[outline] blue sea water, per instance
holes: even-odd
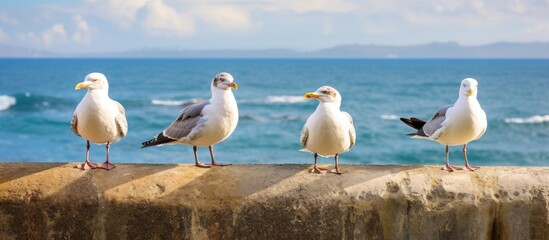
[[[215,146],[216,158],[221,161],[235,164],[284,163],[312,163],[312,154],[299,151],[300,131],[307,118],[317,106],[317,100],[303,100],[303,94],[325,84],[335,87],[343,96],[342,109],[353,116],[357,133],[356,147],[341,156],[340,162],[344,164],[444,164],[444,146],[427,140],[411,139],[404,135],[412,130],[397,119],[401,116],[416,116],[427,120],[440,107],[454,102],[457,98],[460,81],[468,76],[479,80],[479,100],[488,116],[488,130],[482,138],[468,145],[470,162],[475,165],[549,166],[549,60],[403,60],[393,59],[381,60],[237,59],[0,59],[0,162],[82,162],[85,156],[85,141],[71,132],[69,125],[74,109],[84,95],[86,90],[75,91],[74,86],[90,72],[97,71],[104,73],[109,79],[111,97],[124,105],[129,124],[128,136],[111,147],[111,160],[116,163],[193,163],[192,147],[178,145],[140,149],[140,143],[151,138],[172,122],[186,103],[210,97],[210,81],[215,74],[222,71],[231,72],[240,88],[235,93],[239,106],[240,120],[236,130],[230,138]],[[105,145],[92,145],[91,161],[103,162],[105,158]],[[450,157],[453,164],[463,164],[461,147],[452,147]],[[206,147],[199,150],[201,161],[209,162],[209,154]],[[332,159],[320,159],[320,163],[333,163]]]

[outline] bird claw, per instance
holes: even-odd
[[[336,168],[337,169],[333,169],[328,172],[331,173],[332,173],[340,175],[346,172],[347,172],[347,171]]]
[[[89,168],[90,166],[90,169],[94,169],[98,168],[98,164],[97,163],[85,162],[86,163],[82,163],[80,167],[81,170],[86,170],[86,164]]]
[[[200,163],[196,163],[195,166],[202,168],[210,168],[211,166],[212,165],[205,164],[198,162]]]
[[[97,167],[103,169],[107,170],[110,170],[116,167],[116,166],[110,163],[110,162],[107,162],[103,163],[101,166]]]
[[[477,166],[473,166],[467,165],[464,167],[468,170],[473,171],[480,169],[481,168]]]
[[[446,165],[446,166],[441,169],[447,171],[449,172],[452,172],[458,170],[463,170],[463,168],[455,166]]]
[[[326,168],[312,167],[314,168],[309,171],[311,173],[319,173],[317,174],[323,173],[328,170]]]

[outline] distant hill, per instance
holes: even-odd
[[[147,48],[118,52],[86,54],[58,54],[19,47],[0,46],[0,58],[38,58],[51,57],[74,58],[549,58],[549,42],[514,43],[510,42],[503,42],[474,46],[463,46],[454,42],[434,42],[421,45],[400,46],[371,44],[365,45],[356,44],[346,45],[340,45],[330,48],[306,52],[287,49],[243,50],[187,50]]]
[[[311,57],[344,58],[549,58],[549,42],[543,43],[539,42],[529,43],[511,43],[503,42],[477,46],[462,46],[454,42],[449,42],[443,43],[435,42],[430,44],[407,46],[373,45],[342,45],[327,49],[320,50],[311,53]]]

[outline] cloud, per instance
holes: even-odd
[[[343,43],[388,43],[404,45],[436,41],[455,41],[465,44],[480,44],[499,41],[547,41],[549,34],[549,0],[524,1],[518,0],[501,0],[497,2],[485,0],[420,0],[412,1],[390,0],[239,0],[82,0],[68,4],[49,0],[39,4],[31,1],[25,8],[16,8],[9,4],[0,10],[0,41],[5,43],[53,50],[82,51],[82,45],[89,45],[88,51],[100,51],[123,48],[175,46],[193,48],[263,48],[280,47],[302,49],[322,48]],[[217,35],[223,35],[224,41],[212,41]]]
[[[66,42],[67,40],[67,34],[65,28],[62,24],[58,23],[57,23],[52,26],[44,31],[41,35],[41,39],[43,44],[47,46],[50,46],[56,44],[62,44]]]
[[[18,32],[16,35],[18,41],[25,44],[28,43],[34,44],[38,44],[40,42],[36,39],[38,39],[34,33],[32,32]]]
[[[331,35],[333,32],[334,25],[332,21],[327,21],[323,24],[322,33],[325,35]]]
[[[532,26],[526,27],[524,30],[525,33],[533,35],[548,36],[549,36],[549,22],[537,22]],[[549,39],[546,38],[545,40],[549,40]]]
[[[225,30],[233,30],[246,29],[251,25],[251,21],[248,12],[244,9],[226,5],[208,6],[204,5],[190,9],[192,13],[196,17],[209,24]]]
[[[312,12],[325,12],[329,13],[338,12],[347,12],[358,9],[359,5],[342,0],[280,0],[276,0],[269,4],[268,4],[266,9],[272,11],[291,10],[299,13]]]
[[[95,7],[100,9],[104,12],[101,16],[114,20],[114,23],[123,27],[128,27],[134,22],[137,12],[145,6],[145,5],[152,0],[109,0],[106,4],[102,1],[91,1],[89,6]]]
[[[89,44],[90,42],[90,29],[88,24],[80,15],[76,15],[74,16],[73,16],[72,20],[75,25],[75,30],[72,35],[72,40],[76,43]]]
[[[455,12],[462,8],[464,5],[464,1],[460,0],[440,0],[435,3],[434,6],[435,11],[439,13],[448,13]]]
[[[0,23],[10,25],[15,26],[19,24],[19,22],[16,18],[12,17],[5,11],[1,11],[0,14]]]
[[[397,28],[386,24],[382,25],[378,23],[370,22],[363,22],[362,25],[362,31],[367,34],[388,34],[393,33],[397,31]]]
[[[10,37],[0,26],[0,43],[5,43],[9,42],[10,38]]]
[[[145,28],[145,30],[152,34],[162,36],[172,36],[187,37],[194,33],[194,25],[191,17],[183,13],[179,13],[173,8],[166,4],[161,0],[154,0],[147,3],[141,10],[143,18],[141,21],[141,25]]]
[[[64,24],[60,22],[55,23],[43,29],[39,29],[34,31],[27,31],[17,32],[15,35],[19,43],[27,45],[32,45],[35,47],[46,47],[50,48],[59,46],[64,47],[68,45],[75,46],[91,43],[91,30],[86,20],[81,15],[73,15],[68,23]]]

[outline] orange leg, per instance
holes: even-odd
[[[193,146],[193,150],[195,159],[195,165],[198,167],[206,168],[210,168],[212,166],[205,164],[201,163],[198,159],[197,152],[197,147],[195,146]]]
[[[214,166],[228,166],[233,164],[225,164],[220,162],[216,162],[215,157],[214,159],[213,146],[211,145],[210,144],[209,149],[211,157],[211,165]]]
[[[116,167],[115,165],[110,163],[109,161],[110,147],[110,142],[107,142],[106,149],[107,156],[106,157],[106,161],[98,168],[107,169],[105,170],[110,170]]]
[[[467,144],[464,144],[463,151],[462,149],[463,153],[465,162],[465,168],[468,170],[473,171],[478,169],[481,167],[471,166],[469,165],[468,160],[466,146],[467,148]]]
[[[86,158],[85,163],[81,164],[81,170],[85,170],[86,165],[90,167],[90,169],[94,169],[98,167],[99,166],[95,163],[91,163],[89,160],[89,156],[90,144],[88,140],[87,143]]]
[[[322,168],[317,167],[317,160],[318,154],[316,153],[314,153],[314,162],[313,169],[309,172],[314,173],[322,173],[328,169]]]
[[[334,158],[335,160],[335,169],[331,170],[330,173],[342,174],[346,172],[347,171],[340,170],[338,161],[339,159],[339,154],[336,154]]]
[[[446,146],[446,164],[443,170],[445,170],[449,172],[452,172],[458,170],[463,170],[463,168],[455,166],[453,166],[449,165],[449,148],[447,144]]]

